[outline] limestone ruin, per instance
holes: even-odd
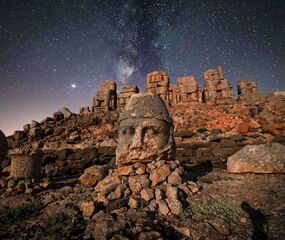
[[[106,80],[101,83],[101,84],[98,91],[93,99],[93,105],[94,109],[101,111],[103,111],[116,110],[117,106],[117,96],[116,89],[117,87],[116,82],[115,82],[111,80]]]
[[[256,81],[252,80],[238,80],[237,83],[238,93],[239,97],[244,96],[249,96],[254,93],[257,93],[257,89],[258,85]]]
[[[167,107],[174,107],[179,104],[180,105],[189,106],[189,104],[199,104],[204,103],[214,105],[233,104],[235,100],[232,86],[228,80],[224,79],[224,73],[222,67],[218,66],[217,68],[209,69],[203,73],[204,85],[203,89],[199,86],[195,76],[186,76],[178,77],[176,83],[170,84],[170,79],[167,73],[163,71],[155,71],[151,72],[147,75],[145,92],[155,94],[161,97],[164,101]],[[132,95],[139,92],[138,86],[123,86],[117,96],[116,90],[116,83],[110,79],[102,82],[98,91],[93,99],[93,107],[82,107],[79,112],[83,114],[88,114],[95,111],[107,111],[119,109],[120,113]],[[238,95],[240,99],[253,93],[258,93],[257,89],[258,85],[256,81],[252,80],[238,80],[237,84],[238,90]]]
[[[202,103],[202,94],[201,90],[198,85],[196,80],[195,77],[191,76],[185,76],[183,77],[179,77],[177,80],[177,100],[178,104],[180,102],[184,104],[193,103]],[[173,93],[173,99],[175,98]]]
[[[168,76],[166,72],[160,71],[156,71],[149,73],[147,76],[147,83],[146,92],[155,94],[159,96],[163,99],[167,106],[168,106],[170,101],[169,96],[169,87],[170,81]]]
[[[123,87],[118,95],[118,110],[121,111],[122,111],[125,106],[132,95],[136,93],[139,93],[139,90],[137,86],[127,86]]]
[[[234,97],[233,91],[231,86],[228,80],[224,79],[224,73],[220,65],[215,69],[209,69],[203,73],[204,84],[204,88],[203,93],[204,102],[214,104],[226,104],[233,103]]]

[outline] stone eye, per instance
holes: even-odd
[[[145,133],[150,135],[154,135],[158,133],[159,131],[159,127],[152,126],[150,127],[145,128]]]
[[[126,127],[128,128],[124,128],[120,130],[120,132],[123,136],[126,135],[133,135],[134,133],[134,129],[130,127]]]

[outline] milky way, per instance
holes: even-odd
[[[125,84],[135,84],[144,90],[146,74],[154,70],[165,70],[169,75],[173,83],[178,76],[187,75],[194,75],[202,86],[202,73],[209,68],[221,65],[225,71],[225,76],[235,87],[237,79],[257,79],[260,91],[285,90],[285,1],[228,1],[192,1],[188,0],[162,1],[138,0],[131,1],[121,0],[112,1],[104,0],[94,1],[74,0],[0,0],[0,127],[7,135],[34,119],[39,121],[65,105],[76,113],[83,106],[91,105],[92,98],[101,80],[112,79],[118,82],[119,88]]]

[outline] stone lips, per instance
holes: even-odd
[[[125,119],[136,118],[154,118],[168,122],[170,124],[172,124],[172,120],[169,114],[164,102],[163,102],[162,98],[157,95],[149,93],[140,93],[138,94],[134,94],[130,99],[124,110],[120,115],[119,118],[119,122],[120,122]]]
[[[0,161],[4,159],[7,154],[8,150],[8,145],[7,140],[3,132],[0,129]]]

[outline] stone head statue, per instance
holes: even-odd
[[[136,163],[144,163],[162,159],[167,160],[173,159],[174,155],[173,126],[172,121],[164,102],[158,95],[147,93],[140,93],[138,94],[133,94],[120,115],[119,120],[119,134],[118,145],[116,153],[116,161],[117,165],[126,165]]]

